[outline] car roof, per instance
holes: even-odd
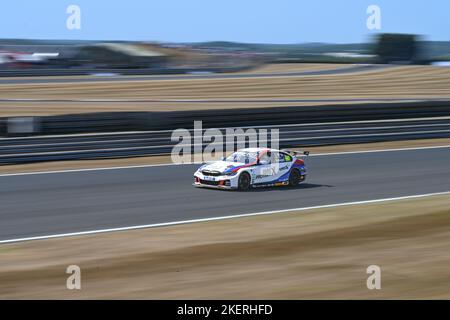
[[[243,148],[245,149],[240,149],[237,151],[250,152],[259,152],[268,150],[273,152],[277,152],[280,150],[268,148]]]

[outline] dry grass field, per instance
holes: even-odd
[[[450,195],[444,195],[410,200],[310,210],[264,216],[95,235],[0,245],[0,299],[14,298],[97,299],[101,298],[174,299],[363,299],[409,299],[424,298],[450,299]],[[81,268],[81,290],[66,290],[66,267],[75,264]],[[381,267],[381,290],[368,290],[366,268],[374,264]]]
[[[279,64],[269,64],[260,66],[260,67],[242,72],[240,73],[251,74],[258,74],[281,73],[288,73],[305,72],[314,71],[331,70],[335,70],[349,67],[349,64],[336,64],[328,63],[330,64],[316,63],[283,63]]]
[[[37,99],[56,100],[52,102],[0,102],[0,116],[61,114],[87,112],[116,111],[186,110],[256,107],[323,104],[324,102],[313,103],[309,102],[262,102],[258,100],[283,99],[339,99],[348,100],[361,98],[374,100],[386,98],[407,99],[429,99],[439,97],[450,97],[450,68],[427,66],[398,66],[384,69],[345,74],[325,75],[265,77],[259,78],[209,79],[187,79],[165,80],[81,83],[35,84],[0,84],[0,98],[5,99]],[[176,99],[214,99],[219,101],[206,103],[190,102],[177,102]],[[105,100],[117,98],[118,102],[99,101],[93,102],[67,102],[66,99]],[[279,66],[266,66],[265,68],[274,73]],[[233,99],[245,100],[238,102],[232,102]],[[290,66],[281,66],[286,69]]]

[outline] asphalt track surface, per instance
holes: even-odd
[[[0,176],[0,240],[75,232],[195,219],[208,218],[236,214],[314,206],[447,191],[450,191],[450,148],[313,156],[306,160],[310,172],[307,182],[294,189],[283,187],[259,189],[247,192],[225,191],[192,187],[193,173],[198,165],[164,166],[28,175]]]
[[[391,67],[387,65],[349,65],[351,66],[336,69],[324,70],[313,70],[297,72],[267,73],[229,73],[209,74],[153,75],[136,75],[132,76],[126,75],[100,76],[71,77],[63,76],[58,76],[42,78],[30,78],[24,79],[19,77],[6,79],[0,79],[0,84],[26,84],[49,83],[67,83],[90,82],[121,81],[145,81],[154,80],[158,81],[167,80],[184,80],[207,79],[228,79],[251,78],[284,77],[291,77],[319,75],[343,74],[377,70]]]

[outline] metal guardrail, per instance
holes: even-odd
[[[7,118],[0,119],[0,134],[6,137],[0,139],[0,164],[58,160],[127,157],[170,153],[175,142],[170,139],[171,131],[179,128],[192,129],[195,121],[202,121],[203,128],[251,127],[256,128],[280,128],[280,147],[305,146],[428,138],[441,138],[450,137],[450,101],[433,101],[369,103],[292,107],[254,108],[165,112],[119,112],[66,115],[59,116]]]
[[[29,162],[63,160],[109,158],[141,156],[171,153],[174,145],[180,142],[171,140],[172,131],[168,130],[161,131],[87,134],[7,138],[0,139],[0,164],[24,163]],[[280,148],[285,148],[297,146],[313,146],[339,144],[429,138],[439,138],[450,137],[450,117],[441,117],[441,118],[362,121],[304,124],[277,125],[253,127],[257,129],[265,128],[269,131],[268,140],[270,140],[270,129],[279,129]],[[219,147],[226,148],[225,144],[215,144]],[[209,143],[201,143],[202,149]],[[190,134],[194,134],[192,129]]]
[[[275,125],[281,125],[293,123],[309,123],[347,121],[403,119],[413,118],[450,116],[450,100],[440,100],[436,101],[419,101],[370,103],[336,104],[313,106],[301,106],[230,109],[159,112],[111,112],[76,114],[35,117],[28,118],[34,123],[26,125],[26,121],[16,121],[16,125],[21,123],[23,134],[43,135],[89,133],[161,130],[183,128],[189,129],[193,127],[194,121],[202,121],[205,128],[254,126]],[[0,136],[7,136],[13,134],[21,134],[20,130],[10,126],[15,122],[10,118],[0,118]]]

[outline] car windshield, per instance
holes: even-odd
[[[226,158],[225,160],[229,162],[245,163],[246,164],[257,162],[258,152],[251,152],[237,151]]]

